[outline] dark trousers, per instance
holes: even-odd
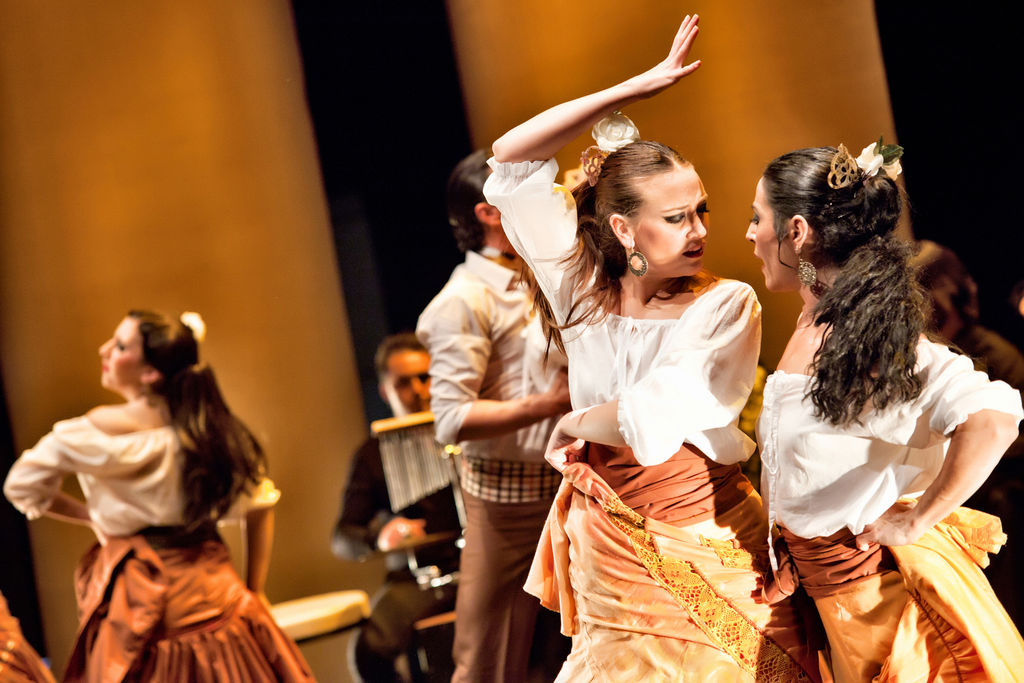
[[[434,589],[421,590],[411,576],[400,576],[387,582],[372,598],[370,617],[351,641],[350,660],[361,678],[368,683],[389,683],[402,680],[395,671],[395,659],[408,650],[412,636],[414,623],[421,619],[453,610],[455,602],[455,586],[449,585]]]

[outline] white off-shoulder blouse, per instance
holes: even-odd
[[[1002,381],[990,381],[986,374],[975,370],[971,359],[924,339],[918,345],[916,370],[924,386],[918,398],[883,410],[866,410],[858,423],[837,427],[814,417],[812,404],[805,397],[812,377],[778,371],[768,378],[757,433],[762,459],[762,494],[767,499],[769,519],[806,538],[830,535],[845,527],[857,535],[900,498],[917,496],[933,482],[942,465],[951,432],[972,414],[987,408],[1022,418],[1021,395]]]
[[[86,416],[59,421],[33,448],[26,450],[11,468],[4,484],[4,493],[13,505],[32,520],[48,510],[65,477],[76,473],[94,527],[107,536],[128,536],[148,526],[171,526],[182,524],[185,499],[182,483],[183,456],[174,429],[169,426],[113,435],[100,430]],[[275,503],[280,493],[267,478],[256,490],[254,497],[244,496],[233,507],[228,516],[237,516],[254,507],[269,507]]]
[[[753,452],[754,443],[737,428],[737,419],[753,385],[760,343],[760,306],[750,285],[737,281],[719,280],[702,291],[677,319],[637,319],[610,314],[598,324],[581,324],[562,333],[569,364],[569,386],[574,409],[581,409],[618,399],[619,431],[641,465],[655,465],[666,461],[687,442],[715,461],[726,465],[744,460]],[[559,322],[565,322],[573,302],[576,288],[562,260],[576,245],[577,222],[575,204],[568,190],[554,183],[559,168],[554,160],[505,164],[489,160],[493,172],[483,188],[487,200],[501,211],[503,225],[512,245],[532,269]]]

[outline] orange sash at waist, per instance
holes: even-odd
[[[868,578],[898,568],[888,548],[873,543],[867,551],[859,550],[856,545],[854,535],[846,528],[826,537],[802,538],[781,526],[781,539],[774,544],[781,560],[780,565],[784,566],[787,554],[795,567],[800,582],[810,597],[815,598],[831,595]]]
[[[655,465],[644,466],[637,462],[630,447],[610,447],[595,443],[587,443],[586,461],[598,476],[606,482],[624,504],[644,517],[671,524],[690,523],[709,519],[740,504],[754,490],[737,464],[723,465],[708,458],[695,448],[685,445],[666,462]]]

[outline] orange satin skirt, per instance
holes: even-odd
[[[312,673],[294,642],[280,630],[263,604],[241,582],[230,563],[227,550],[221,541],[209,540],[190,547],[153,549],[142,536],[111,539],[106,546],[95,545],[83,558],[76,572],[76,590],[80,614],[80,627],[64,680],[95,682],[103,681],[214,682],[313,681]]]
[[[567,473],[549,515],[526,587],[545,606],[561,613],[563,633],[573,637],[572,651],[559,674],[558,681],[690,681],[703,683],[733,681],[819,681],[817,653],[804,636],[803,618],[788,599],[771,605],[761,597],[762,573],[767,556],[767,523],[758,495],[751,490],[724,510],[717,510],[711,518],[677,526],[643,517],[624,504],[587,465],[576,464]]]
[[[1024,642],[992,590],[981,569],[988,564],[987,553],[996,551],[1006,542],[998,517],[961,507],[912,545],[888,547],[897,568],[857,579],[848,586],[814,598],[830,644],[833,675],[838,683],[874,682],[905,683],[920,681],[1024,681]]]

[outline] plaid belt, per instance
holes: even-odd
[[[525,503],[553,497],[562,481],[562,475],[547,463],[508,461],[486,459],[472,456],[462,456],[460,460],[460,484],[463,491],[483,500],[504,503]]]

